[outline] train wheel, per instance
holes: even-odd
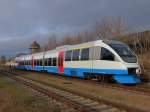
[[[97,75],[97,79],[99,82],[103,82],[104,80],[104,75]]]
[[[88,73],[84,73],[84,79],[89,80],[89,74]]]
[[[110,76],[102,75],[98,75],[97,78],[99,82],[106,83],[110,82]]]

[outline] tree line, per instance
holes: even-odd
[[[121,17],[117,17],[115,18],[105,18],[100,21],[97,21],[90,29],[90,30],[82,32],[75,33],[66,35],[60,39],[61,38],[56,38],[58,37],[54,34],[50,35],[49,38],[48,42],[45,44],[43,49],[46,50],[50,50],[55,48],[59,46],[66,45],[78,44],[80,43],[92,41],[100,39],[112,39],[122,41],[129,45],[136,53],[150,52],[150,31],[138,32],[134,33],[125,33],[128,32],[126,28],[122,18]]]

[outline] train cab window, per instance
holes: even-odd
[[[53,58],[53,66],[57,66],[57,62],[56,58]]]
[[[77,50],[73,50],[72,61],[79,61],[80,50],[79,49]]]
[[[81,60],[89,60],[89,48],[84,48],[86,49],[82,49],[81,54]]]
[[[104,60],[114,61],[115,59],[114,54],[107,49],[105,48],[101,48],[101,58],[99,59]]]
[[[66,51],[65,56],[65,61],[71,61],[71,57],[72,51],[70,50],[71,51]]]

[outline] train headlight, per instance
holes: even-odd
[[[141,74],[141,68],[137,68],[136,70],[136,74],[139,75]]]

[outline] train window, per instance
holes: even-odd
[[[114,61],[115,57],[114,59],[114,54],[109,51],[109,50],[105,48],[101,48],[101,58],[99,59],[104,60]]]
[[[43,63],[41,58],[40,61],[40,66],[43,66]]]
[[[84,48],[86,49],[82,49],[81,54],[81,60],[89,60],[89,48]]]
[[[31,65],[31,60],[29,60],[29,65]]]
[[[47,65],[48,66],[49,66],[49,62],[48,64],[49,60],[48,57],[46,61]]]
[[[80,50],[79,49],[77,50],[73,50],[72,61],[78,61],[79,60]]]
[[[65,61],[71,61],[71,57],[72,51],[70,50],[71,51],[66,51],[65,56]]]
[[[40,66],[41,62],[40,64],[40,60],[38,60],[38,66]]]
[[[37,60],[37,66],[39,66],[39,60]]]
[[[36,60],[36,66],[38,66],[38,60]]]
[[[30,62],[30,65],[32,65],[32,60],[28,61]]]
[[[44,65],[47,66],[47,59],[44,59]]]
[[[40,60],[38,60],[38,66],[40,66]]]
[[[48,66],[52,66],[52,58],[49,58],[48,61]]]
[[[38,61],[36,59],[35,62],[36,63],[35,66],[39,65],[38,64]]]
[[[30,59],[29,61],[29,65],[31,65],[32,61]]]
[[[36,60],[34,60],[34,66],[36,66]]]
[[[57,66],[57,63],[56,58],[53,58],[53,66]]]

